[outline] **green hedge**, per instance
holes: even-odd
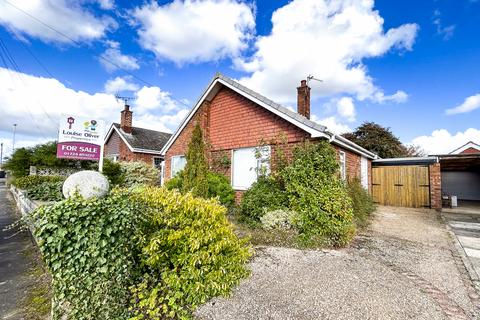
[[[61,182],[65,181],[66,177],[60,176],[46,176],[30,175],[32,176],[27,176],[19,178],[17,178],[12,181],[12,185],[13,185],[19,189],[24,190],[37,186],[43,183],[50,182],[54,183],[55,182]]]
[[[31,217],[40,250],[53,279],[53,319],[139,319],[190,318],[194,308],[214,296],[228,294],[234,285],[249,273],[245,265],[251,255],[251,249],[234,235],[232,228],[226,218],[226,208],[218,204],[218,201],[195,198],[190,194],[183,195],[176,191],[153,187],[144,187],[135,189],[114,189],[105,198],[85,200],[79,197],[69,199],[36,209]]]
[[[137,276],[136,269],[137,246],[135,242],[135,226],[138,219],[138,213],[134,211],[129,199],[129,194],[123,191],[113,191],[108,197],[101,199],[95,198],[88,200],[81,198],[71,198],[50,206],[42,206],[33,212],[34,233],[46,265],[52,275],[53,283],[53,319],[59,319],[66,314],[68,319],[128,319],[129,287]]]

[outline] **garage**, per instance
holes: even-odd
[[[375,203],[382,205],[403,207],[426,208],[437,208],[441,207],[440,192],[440,170],[439,159],[436,157],[427,157],[423,158],[407,158],[381,159],[373,161],[372,166],[372,193]]]
[[[466,154],[444,155],[439,156],[439,159],[441,167],[441,175],[442,195],[445,197],[456,197],[458,206],[476,204],[480,205],[480,154],[476,154]]]

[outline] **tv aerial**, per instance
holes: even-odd
[[[323,80],[316,78],[312,75],[311,74],[307,76],[307,86],[308,84],[311,80],[319,81],[317,82],[323,82]]]
[[[124,105],[128,105],[129,100],[130,101],[133,101],[137,99],[134,97],[121,96],[118,94],[116,94],[115,97],[118,103],[120,99],[122,101],[124,102]]]

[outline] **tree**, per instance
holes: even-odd
[[[186,157],[186,164],[183,173],[184,178],[183,181],[182,190],[185,192],[191,191],[196,196],[207,198],[208,194],[208,179],[207,181],[208,167],[206,153],[205,143],[203,139],[203,134],[199,123],[197,123],[193,130],[191,140],[188,146]]]
[[[373,122],[365,122],[353,132],[344,134],[344,137],[370,151],[374,152],[382,158],[410,157],[413,156],[423,156],[424,152],[417,146],[406,146],[402,144],[398,137],[394,135],[390,128],[383,127]]]
[[[4,166],[4,168],[11,171],[14,177],[20,177],[27,176],[29,172],[29,168],[31,164],[32,152],[29,148],[17,148],[11,156]]]

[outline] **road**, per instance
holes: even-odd
[[[5,231],[3,229],[16,221],[20,218],[16,214],[12,199],[7,188],[5,186],[4,180],[0,178],[0,319],[6,319],[10,320],[23,319],[21,314],[20,303],[25,296],[30,285],[31,279],[27,277],[28,271],[32,265],[32,258],[31,254],[33,246],[28,234],[25,232],[18,233],[17,229]]]

